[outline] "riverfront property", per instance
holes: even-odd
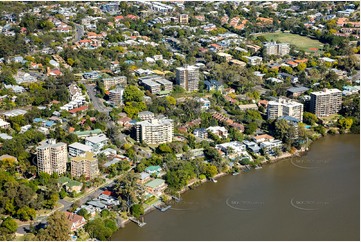
[[[340,135],[338,136],[328,136],[313,143],[309,152],[303,157],[285,160],[266,166],[260,170],[255,170],[235,176],[227,176],[220,179],[218,183],[207,183],[196,189],[182,195],[182,200],[165,213],[157,211],[151,213],[145,217],[146,227],[140,228],[132,223],[128,224],[113,235],[112,240],[359,240],[359,199],[360,135]]]

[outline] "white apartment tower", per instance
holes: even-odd
[[[123,105],[123,100],[124,88],[119,86],[118,86],[114,89],[109,91],[109,98],[110,102],[111,102],[115,105]]]
[[[176,84],[179,85],[187,91],[189,92],[198,91],[199,79],[199,68],[195,66],[189,66],[187,65],[183,67],[176,68]]]
[[[40,143],[42,144],[37,148],[37,162],[38,172],[44,172],[50,174],[56,173],[58,174],[62,174],[66,172],[66,166],[68,154],[67,149],[67,145],[61,142],[56,144],[56,140],[50,139]]]
[[[340,90],[336,89],[323,89],[325,90],[315,92],[311,92],[310,111],[316,115],[318,117],[326,117],[332,114],[334,114],[338,112],[341,108],[342,104],[342,93]]]
[[[289,99],[279,98],[278,101],[269,101],[267,108],[267,118],[270,119],[277,119],[278,117],[285,116],[289,116],[297,119],[302,122],[303,118],[303,104],[294,101]]]
[[[174,127],[173,120],[165,118],[161,119],[155,119],[138,122],[136,124],[136,138],[137,142],[144,142],[147,144],[152,144],[157,145],[163,143],[172,142],[173,134],[173,129]]]
[[[266,50],[266,54],[269,55],[274,55],[283,56],[289,54],[290,50],[290,47],[288,43],[283,43],[269,42],[264,45],[264,46]]]

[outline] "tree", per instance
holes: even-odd
[[[297,67],[298,71],[303,71],[307,68],[307,64],[305,63],[300,63]]]
[[[67,193],[63,187],[59,193],[59,197],[62,199],[66,197],[67,195]]]
[[[14,236],[14,234],[17,230],[18,226],[14,219],[13,219],[10,217],[6,217],[3,221],[0,226],[0,239],[3,240],[13,240]]]
[[[303,115],[303,119],[304,123],[311,125],[314,125],[318,120],[317,116],[315,114],[307,112],[304,112]]]
[[[205,171],[205,174],[207,178],[211,178],[215,176],[218,172],[217,167],[214,165],[210,165],[208,164]]]
[[[130,102],[141,102],[143,99],[144,94],[143,93],[139,88],[133,85],[128,85],[125,89],[123,98],[125,103]]]
[[[176,99],[175,98],[171,96],[167,96],[166,98],[167,102],[171,105],[176,105]]]
[[[71,231],[70,229],[71,227],[69,220],[66,217],[65,213],[58,211],[57,211],[48,217],[47,222],[47,226],[45,229],[41,229],[38,234],[37,233],[36,239],[40,241],[65,241],[69,240],[69,235]]]
[[[275,134],[276,138],[277,138],[285,142],[288,137],[290,128],[290,126],[286,120],[282,119],[275,121]]]
[[[244,132],[249,135],[254,133],[257,129],[258,126],[257,125],[255,122],[253,122],[245,126],[245,130]]]
[[[3,227],[7,229],[10,233],[15,233],[17,230],[18,226],[15,220],[10,217],[6,217],[8,218],[4,219],[1,225],[1,227]]]
[[[1,71],[0,76],[0,82],[3,82],[8,85],[14,85],[16,84],[16,80],[15,79],[12,75],[11,71],[9,69],[5,69],[5,68]]]
[[[25,206],[21,208],[17,211],[17,216],[18,216],[20,220],[26,221],[30,220],[34,220],[34,219],[36,216],[36,211],[32,208],[27,207],[29,206]]]
[[[172,149],[166,144],[160,144],[158,148],[159,152],[162,153],[172,153]]]
[[[313,128],[314,130],[315,131],[319,133],[323,136],[326,134],[326,130],[323,126],[319,125]]]
[[[78,212],[77,214],[84,217],[84,218],[88,220],[90,218],[90,214],[88,212],[85,208],[81,208]]]
[[[353,123],[353,119],[351,118],[340,118],[338,121],[338,126],[342,129],[346,130],[350,129]]]
[[[135,204],[131,207],[130,211],[131,209],[131,213],[135,218],[139,219],[140,216],[144,214],[144,209],[142,205],[140,204]]]

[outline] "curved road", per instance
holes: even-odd
[[[77,42],[81,39],[84,34],[84,27],[82,25],[76,24],[75,25],[75,36],[74,41]]]

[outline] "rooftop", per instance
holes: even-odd
[[[338,89],[324,89],[321,91],[311,92],[311,94],[316,95],[324,95],[331,94],[340,93],[342,92]]]
[[[77,186],[81,186],[83,185],[82,183],[71,179],[67,177],[61,177],[58,179],[58,183],[65,185],[67,185],[69,187]]]
[[[299,87],[293,87],[286,90],[290,92],[292,93],[303,92],[309,91],[308,90],[310,89],[302,86]]]
[[[7,111],[3,113],[6,117],[14,117],[20,115],[25,115],[23,114],[27,113],[27,111],[20,109],[15,109],[13,110]]]
[[[85,151],[85,154],[78,156],[72,158],[71,160],[76,162],[80,162],[84,160],[91,161],[96,161],[97,159],[94,153],[92,152],[87,151],[86,153]]]
[[[152,188],[153,188],[153,189],[162,185],[165,183],[165,180],[161,179],[155,179],[145,184],[145,186]]]
[[[108,140],[108,139],[105,134],[100,134],[96,136],[91,136],[86,138],[85,140],[96,144],[96,143],[100,143]]]

